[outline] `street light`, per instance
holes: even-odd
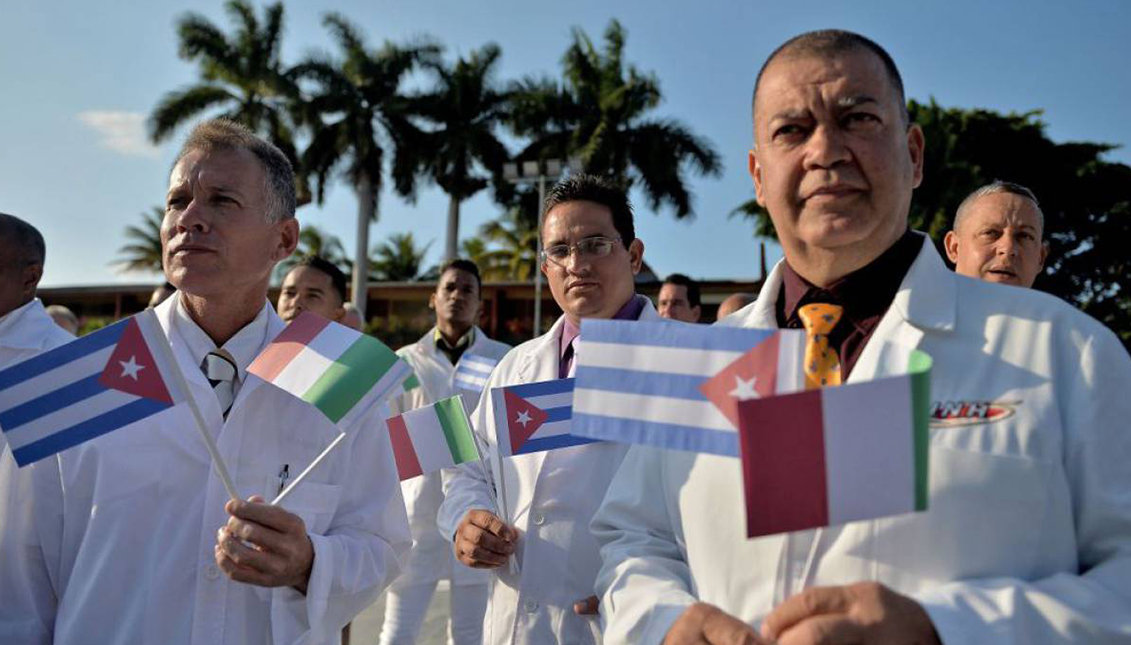
[[[504,163],[503,168],[504,179],[513,184],[528,184],[537,182],[539,194],[537,220],[537,238],[535,276],[535,292],[533,337],[540,335],[541,323],[541,309],[542,273],[538,267],[542,249],[541,233],[546,180],[557,182],[569,172],[578,173],[583,169],[579,158],[574,157],[568,160],[568,168],[564,168],[561,159],[549,159],[542,161],[522,161],[520,175],[518,162]]]

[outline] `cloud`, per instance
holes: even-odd
[[[78,119],[101,135],[100,145],[108,149],[127,156],[156,157],[159,152],[159,148],[150,143],[145,131],[145,115],[141,113],[118,111],[85,111],[78,114]]]

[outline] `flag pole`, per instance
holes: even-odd
[[[173,353],[167,335],[162,330],[160,334],[161,342],[156,343],[163,356],[165,363],[169,365],[185,400],[188,404],[196,422],[196,426],[204,442],[226,491],[231,499],[236,500],[240,499],[224,461],[213,438],[207,429],[201,413],[198,408],[178,363]]]
[[[341,432],[308,466],[270,502],[270,506],[278,506],[290,493],[293,489],[305,479],[310,472],[314,470],[335,447],[340,444],[346,436],[346,432]]]

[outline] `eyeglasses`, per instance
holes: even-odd
[[[541,252],[541,259],[543,263],[549,262],[559,266],[565,266],[575,249],[579,257],[585,259],[594,259],[608,256],[616,244],[622,241],[620,237],[611,238],[602,236],[595,236],[583,239],[573,244],[558,244],[547,247]]]

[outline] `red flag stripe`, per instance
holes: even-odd
[[[330,323],[326,319],[312,313],[303,313],[289,324],[268,346],[247,370],[270,382]]]
[[[747,529],[749,537],[827,526],[829,521],[822,404],[820,389],[762,399],[739,402],[740,436],[747,510]]]
[[[399,415],[385,420],[389,429],[391,442],[399,477],[401,481],[421,475],[423,472],[402,415]]]

